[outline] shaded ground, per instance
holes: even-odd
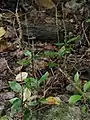
[[[15,15],[13,15],[9,10],[8,12],[2,3],[2,6],[3,10],[1,10],[1,13],[0,26],[4,26],[6,33],[2,40],[0,40],[0,109],[6,111],[8,111],[8,100],[14,97],[16,93],[10,92],[8,85],[8,82],[11,81],[15,80],[15,76],[21,71],[24,71],[29,72],[29,76],[33,76],[39,78],[47,71],[51,74],[47,82],[44,87],[44,92],[42,93],[46,96],[56,96],[64,94],[65,95],[69,96],[70,95],[72,91],[67,90],[67,86],[70,84],[69,77],[73,80],[73,76],[77,70],[79,72],[81,81],[88,80],[90,80],[90,51],[89,46],[90,46],[89,42],[90,38],[90,23],[86,22],[89,17],[90,8],[89,7],[89,3],[85,3],[83,0],[80,2],[67,2],[66,1],[65,6],[62,7],[62,3],[61,1],[58,7],[58,27],[60,28],[58,33],[59,33],[60,42],[64,42],[65,39],[67,41],[74,37],[80,35],[80,37],[75,41],[70,43],[68,46],[72,48],[72,51],[64,56],[58,58],[54,56],[54,57],[50,56],[38,57],[40,58],[34,60],[34,72],[32,66],[32,65],[25,66],[20,68],[20,65],[17,64],[17,61],[22,59],[26,59],[26,58],[22,52],[26,49],[32,51],[32,38],[34,41],[34,54],[39,56],[41,54],[39,53],[49,52],[47,51],[55,52],[59,50],[59,48],[53,43],[58,43],[57,37],[56,36],[52,37],[54,39],[51,39],[52,34],[53,36],[52,30],[49,30],[51,34],[46,35],[48,31],[44,30],[44,34],[41,32],[45,25],[56,26],[55,10],[51,9],[52,10],[42,10],[38,11],[37,6],[30,5],[27,10],[25,14],[21,8],[19,11],[20,21],[23,29],[22,30],[22,41],[23,49],[20,49],[18,42],[20,35],[20,28],[19,24]],[[34,30],[30,31],[29,26],[32,25],[32,24],[39,27],[43,25],[43,28],[41,29],[37,28],[37,32],[36,30],[36,26],[35,28],[33,27]],[[58,64],[50,68],[49,63]],[[8,9],[12,10],[10,4]],[[57,31],[54,33],[57,34]]]

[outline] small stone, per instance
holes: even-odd
[[[75,92],[75,87],[71,84],[69,84],[66,88],[67,91],[71,93]]]

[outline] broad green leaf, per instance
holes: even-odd
[[[82,96],[80,95],[74,95],[70,97],[69,100],[69,104],[74,104],[78,101],[81,100]]]
[[[78,72],[74,75],[74,79],[75,83],[77,83],[78,84],[80,80],[79,81],[79,76]]]
[[[49,51],[48,52],[44,52],[44,56],[49,57],[56,57],[57,56],[57,52]]]
[[[71,53],[72,49],[73,48],[67,47],[69,48],[66,48],[64,53],[66,54],[67,53]]]
[[[24,52],[25,56],[29,56],[31,58],[32,57],[32,53],[30,51],[26,50]]]
[[[47,102],[46,98],[39,98],[38,102],[39,100],[39,103],[46,104]]]
[[[2,117],[0,117],[0,120],[8,120],[8,118],[6,115]]]
[[[86,105],[83,105],[81,109],[82,113],[84,113],[85,114],[87,110],[87,109]]]
[[[49,68],[56,67],[57,65],[57,63],[53,62],[54,63],[50,62],[48,64]]]
[[[43,82],[48,78],[49,74],[47,71],[39,80],[38,83],[39,85]]]
[[[8,101],[12,104],[17,100],[20,98],[16,97],[11,99]]]
[[[24,113],[23,118],[23,120],[32,120],[31,117],[30,110],[28,108],[24,108],[23,113]]]
[[[22,81],[27,78],[28,74],[27,72],[20,72],[16,77],[16,81]]]
[[[61,47],[61,48],[58,52],[59,57],[60,56],[63,56],[65,54],[65,50],[66,50],[65,46]]]
[[[28,60],[25,59],[17,61],[17,64],[24,66],[25,66],[30,64],[30,60],[28,59],[26,59]]]
[[[64,46],[65,43],[55,43],[55,45],[60,46]]]
[[[30,101],[31,95],[31,93],[30,89],[26,88],[25,88],[23,92],[23,101],[27,101],[25,100]]]
[[[30,78],[31,83],[29,84],[31,84],[31,88],[33,88],[37,89],[38,87],[38,80],[34,78]]]
[[[34,107],[34,106],[38,105],[38,104],[37,100],[34,100],[34,101],[27,103],[30,107]]]
[[[26,78],[25,80],[24,78],[25,86],[25,87],[30,88],[31,87],[30,83],[31,84],[30,78]]]
[[[13,82],[9,82],[9,85],[11,89],[15,92],[21,92],[22,90],[22,88],[20,84],[15,81],[11,81]]]
[[[16,99],[13,103],[12,107],[11,108],[11,112],[13,115],[21,110],[22,100],[20,99]]]
[[[88,82],[86,82],[83,87],[84,92],[86,92],[89,88],[90,90],[90,81]]]
[[[38,88],[38,80],[32,77],[24,79],[25,83],[25,85],[27,88],[36,89]]]
[[[37,112],[33,112],[29,109],[28,108],[24,108],[23,113],[23,120],[37,120]]]
[[[19,98],[17,98],[17,99],[13,101],[13,104],[16,108],[17,107],[21,106],[22,100]]]
[[[90,22],[90,19],[89,19],[85,22]]]
[[[0,27],[0,38],[4,35],[5,35],[6,32],[3,27]]]
[[[80,38],[80,35],[77,36],[68,40],[67,43],[68,44],[77,40]]]

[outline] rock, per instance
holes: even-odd
[[[85,114],[81,112],[81,110],[79,106],[76,106],[72,105],[74,106],[69,106],[69,104],[65,103],[63,104],[62,104],[58,106],[53,106],[47,110],[47,108],[42,114],[40,110],[39,118],[36,120],[90,120],[90,113],[88,112],[85,113]]]
[[[73,11],[77,11],[80,7],[81,8],[84,3],[83,1],[78,3],[77,0],[71,0],[68,2],[66,2],[65,7],[73,10]]]
[[[68,102],[68,95],[64,94],[66,95],[61,94],[63,95],[58,95],[58,97],[59,97],[61,101],[65,103],[66,102]]]
[[[57,29],[56,25],[49,24],[51,25],[46,24],[42,25],[44,24],[40,24],[34,25],[36,24],[30,24],[27,26],[23,24],[22,23],[23,36],[26,41],[28,36],[31,38],[30,41],[32,38],[36,38],[34,39],[42,41],[47,40],[49,43],[50,39],[52,42],[58,40],[57,33]],[[60,41],[63,41],[64,37],[63,30],[61,30],[60,25],[58,30],[59,32]],[[28,28],[28,34],[26,31]]]
[[[71,107],[66,104],[62,104],[62,105],[54,107],[53,107],[49,110],[47,112],[43,118],[42,120],[81,120],[81,112],[79,107],[75,106]]]
[[[75,86],[74,88],[73,84],[69,84],[66,88],[66,90],[70,93],[74,93],[75,91]]]

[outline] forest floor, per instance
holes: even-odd
[[[0,9],[0,111],[0,115],[3,116],[10,113],[10,109],[11,105],[10,106],[9,100],[19,95],[15,92],[10,89],[9,82],[16,81],[21,85],[24,86],[24,81],[20,81],[15,78],[18,74],[23,72],[28,73],[28,77],[39,79],[46,73],[49,73],[47,80],[45,80],[38,93],[38,96],[46,98],[51,96],[55,97],[59,97],[63,103],[67,103],[70,96],[74,95],[75,91],[72,86],[72,82],[77,71],[79,74],[79,78],[82,85],[86,82],[90,80],[90,23],[90,18],[89,20],[90,14],[90,3],[86,3],[85,1],[81,0],[81,2],[76,2],[71,0],[66,2],[64,5],[63,2],[59,2],[56,12],[55,8],[47,10],[48,9],[42,8],[38,9],[36,5],[32,4],[27,7],[21,8],[23,7],[18,7],[18,13],[16,8],[14,11],[10,6],[5,9],[3,3]],[[45,111],[52,106],[48,104],[42,105],[41,104],[31,108],[31,109],[37,111]],[[22,114],[18,115],[18,114],[12,119],[21,120]],[[84,101],[84,104],[87,105],[88,112],[90,107],[88,103]],[[25,55],[25,51],[31,53],[31,56]],[[28,57],[33,57],[29,59]]]

